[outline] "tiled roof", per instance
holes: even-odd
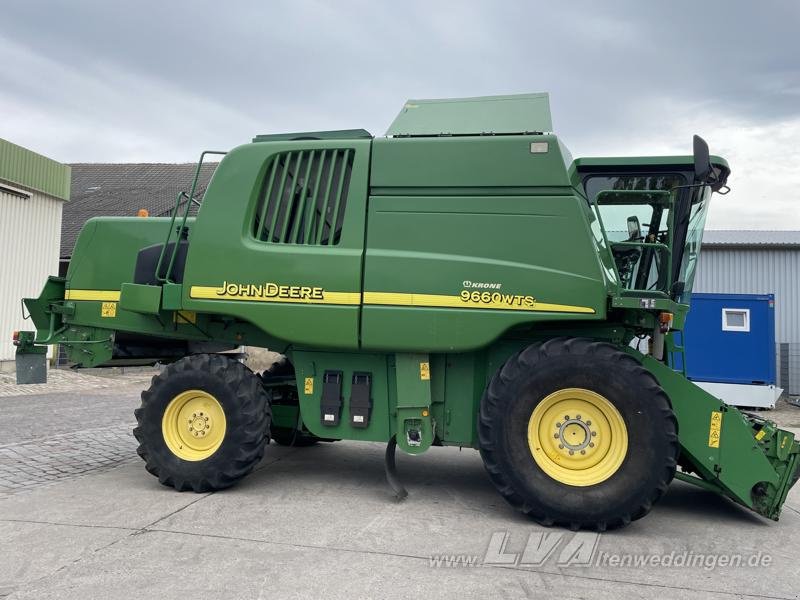
[[[71,256],[78,233],[89,218],[97,216],[136,216],[139,209],[147,209],[151,216],[168,216],[174,206],[178,192],[190,190],[196,164],[189,163],[183,164],[150,163],[132,164],[95,163],[72,164],[71,199],[63,205],[61,248],[61,258],[67,258]],[[216,162],[203,165],[195,197],[201,198],[216,167]]]
[[[749,247],[772,246],[800,246],[800,231],[794,230],[708,230],[704,232],[703,241],[703,246],[730,246]]]

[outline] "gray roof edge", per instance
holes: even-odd
[[[746,247],[755,248],[778,247],[800,247],[800,230],[705,230],[703,238],[703,245],[715,247]]]

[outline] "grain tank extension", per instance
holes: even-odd
[[[167,486],[199,492],[228,487],[255,468],[269,439],[296,446],[341,440],[386,442],[386,475],[399,496],[405,494],[394,467],[395,447],[414,455],[445,445],[479,449],[490,479],[508,502],[541,523],[600,529],[622,526],[645,515],[676,478],[718,493],[775,521],[798,472],[798,441],[769,421],[741,412],[695,386],[674,366],[681,351],[673,335],[684,327],[708,207],[714,192],[724,192],[730,167],[696,136],[692,156],[573,158],[553,131],[547,94],[407,102],[384,138],[359,130],[263,135],[224,154],[194,217],[195,187],[178,196],[172,218],[94,218],[87,222],[78,239],[66,278],[49,277],[39,298],[23,300],[37,330],[16,334],[19,355],[29,357],[56,343],[80,366],[169,363],[142,395],[135,432],[147,470]],[[270,348],[286,358],[258,375],[222,352],[244,345]]]

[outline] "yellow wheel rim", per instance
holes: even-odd
[[[164,440],[171,452],[183,460],[192,461],[204,460],[214,454],[223,442],[226,430],[226,420],[223,408],[214,396],[202,390],[188,390],[176,396],[169,402],[162,419],[162,432]]]
[[[580,388],[566,388],[550,394],[539,403],[531,414],[528,426],[528,444],[535,462],[547,475],[564,484],[575,486],[588,486],[597,484],[609,478],[618,470],[625,458],[628,447],[628,437],[626,425],[620,413],[612,403],[601,395],[589,390]]]

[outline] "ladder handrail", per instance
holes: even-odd
[[[171,282],[171,278],[172,272],[177,255],[177,246],[173,251],[166,271],[163,278],[159,275],[173,231],[180,206],[181,198],[185,196],[187,200],[180,227],[176,229],[176,240],[180,238],[181,233],[185,231],[185,226],[191,207],[193,203],[199,203],[195,198],[196,189],[204,159],[208,155],[212,154],[219,155],[226,155],[227,151],[205,151],[201,153],[195,172],[190,193],[181,192],[177,195],[175,207],[169,226],[167,238],[162,248],[155,270],[155,279],[161,283],[166,283]]]

